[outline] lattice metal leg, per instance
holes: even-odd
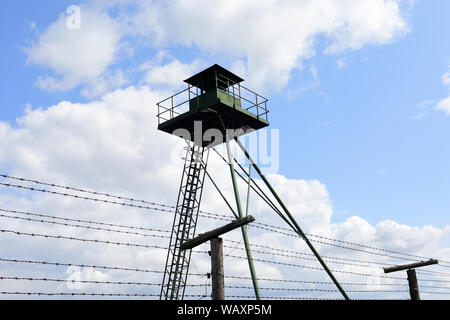
[[[171,300],[183,299],[185,290],[191,256],[191,250],[180,250],[180,247],[183,242],[195,236],[198,215],[203,189],[206,165],[208,160],[209,150],[205,150],[201,147],[188,143],[185,161],[175,213],[172,232],[170,242],[160,296],[160,299]]]

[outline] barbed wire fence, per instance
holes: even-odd
[[[28,297],[112,297],[158,299],[163,269],[134,267],[124,262],[110,265],[82,263],[83,257],[78,257],[77,261],[38,259],[0,254],[0,296]],[[167,250],[167,244],[171,230],[104,221],[68,216],[58,216],[51,212],[34,212],[8,208],[0,208],[1,236],[28,240],[43,239],[50,241],[74,242],[113,248],[149,250],[164,254]],[[360,299],[408,298],[409,292],[406,277],[382,274],[382,268],[406,261],[413,262],[430,259],[425,256],[343,240],[317,234],[308,233],[311,242],[339,253],[322,255],[324,259],[338,278],[348,293]],[[339,291],[333,288],[333,282],[319,280],[323,273],[313,254],[300,250],[254,242],[251,245],[255,263],[271,270],[288,270],[286,274],[301,274],[299,270],[311,272],[313,276],[306,279],[283,278],[282,273],[273,272],[273,276],[260,276],[262,299],[308,300],[323,299],[339,299]],[[0,187],[33,193],[37,193],[141,210],[155,214],[172,214],[176,206],[149,201],[7,175],[1,174]],[[439,264],[431,270],[418,270],[421,293],[436,297],[450,298],[450,272],[444,271],[450,268],[450,261],[439,259]],[[108,276],[130,274],[133,279],[145,279],[145,275],[151,275],[152,281],[132,281],[112,279],[89,279],[48,276],[48,268],[63,269],[56,274],[63,274],[68,267],[73,267],[111,272]],[[232,269],[232,273],[226,274],[227,299],[253,299],[251,279]],[[199,272],[197,267],[190,274],[186,298],[199,299],[210,298],[209,272]],[[245,259],[243,244],[226,236],[224,246],[227,250],[225,256],[227,263],[237,265]],[[260,222],[253,222],[249,231],[272,233],[287,239],[299,239],[298,235],[290,229]],[[95,236],[82,237],[68,233],[29,231],[34,226],[61,227],[94,232]],[[233,221],[233,216],[201,210],[199,216],[212,221]],[[28,283],[57,284],[53,291],[45,292],[41,290],[28,289]],[[208,259],[208,250],[204,245],[192,251],[199,258]],[[81,292],[79,288],[100,289],[105,292]],[[102,237],[113,234],[121,239],[111,240]],[[78,290],[71,292],[66,287],[77,284]],[[16,222],[11,226],[5,227],[5,221]],[[132,236],[134,241],[122,240]]]

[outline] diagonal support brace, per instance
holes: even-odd
[[[350,299],[333,274],[312,244],[309,240],[287,208],[282,201],[269,182],[263,174],[256,163],[251,157],[248,152],[239,140],[235,137],[234,139],[249,161],[252,165],[255,170],[261,178],[275,198],[280,205],[287,216],[293,225],[294,226],[294,230],[298,235],[302,237],[307,245],[313,253],[329,276],[345,299],[350,301]]]

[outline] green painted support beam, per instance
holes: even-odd
[[[289,219],[295,227],[294,231],[300,235],[304,240],[307,245],[313,253],[329,276],[340,292],[346,300],[351,300],[326,264],[308,238],[289,211],[271,185],[259,168],[255,161],[254,162],[250,155],[240,141],[236,137],[235,140],[236,142],[261,178],[282,208],[285,213]]]
[[[246,226],[245,225],[241,227],[241,229],[244,243],[251,276],[256,299],[260,301],[261,297],[257,277],[253,261],[252,255],[248,238]],[[238,187],[235,174],[234,163],[234,159],[231,154],[229,137],[226,134],[226,141],[227,153],[229,161],[228,160],[231,175],[237,208],[238,209],[239,219],[244,217],[241,204]],[[225,129],[225,126],[221,117],[218,115],[219,120],[223,129]]]
[[[209,179],[213,184],[216,189],[223,199],[237,220],[239,217],[235,212],[226,198],[223,194],[220,189],[217,185],[214,180],[210,175],[206,169],[205,172]]]

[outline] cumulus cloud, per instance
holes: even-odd
[[[330,41],[326,52],[331,54],[349,50],[355,50],[369,44],[381,45],[392,42],[408,31],[408,26],[400,6],[400,1],[389,0],[339,1],[332,0],[310,1],[291,1],[280,3],[272,1],[202,1],[194,3],[180,0],[164,4],[141,2],[141,11],[131,23],[138,32],[146,30],[161,47],[173,44],[187,46],[195,46],[205,51],[236,59],[245,58],[251,82],[256,86],[269,85],[276,88],[280,88],[286,85],[290,78],[291,71],[302,67],[302,61],[315,55],[315,44],[319,36],[323,35]]]
[[[442,78],[443,82],[444,85],[446,86],[450,86],[450,71],[446,73],[445,73]]]
[[[69,31],[66,26],[67,15],[62,15],[40,35],[36,43],[26,50],[29,62],[50,68],[58,77],[46,76],[38,79],[38,85],[47,90],[69,90],[80,84],[94,82],[116,61],[117,53],[126,40],[138,44],[146,43],[155,48],[171,49],[172,47],[197,48],[218,60],[226,62],[235,67],[246,76],[253,87],[279,90],[288,84],[293,70],[302,69],[305,60],[316,55],[316,45],[320,38],[324,38],[328,45],[324,53],[331,54],[355,50],[367,45],[382,45],[395,41],[409,30],[401,0],[355,0],[285,1],[281,3],[272,1],[196,1],[176,0],[168,2],[130,1],[92,1],[82,7],[82,29]],[[166,66],[153,66],[147,70],[143,81],[172,82],[171,78],[161,78],[161,71],[185,73],[200,65],[195,59],[192,63],[184,64],[174,61]],[[110,8],[119,8],[117,15],[113,18],[108,15]]]
[[[439,110],[443,111],[448,115],[450,115],[450,97],[446,97],[448,98],[443,99],[437,104],[436,109]]]
[[[438,110],[445,112],[448,115],[450,115],[450,96],[448,97],[443,99],[438,102],[435,108]],[[444,85],[450,88],[450,71],[449,71],[442,76],[442,80]],[[449,68],[450,70],[450,65]]]
[[[116,60],[120,47],[121,33],[118,25],[107,13],[91,10],[89,6],[82,6],[81,11],[81,23],[80,28],[68,28],[67,22],[70,17],[62,13],[55,22],[50,25],[41,33],[33,44],[25,49],[28,63],[45,67],[51,70],[55,75],[38,77],[37,85],[47,91],[66,91],[74,88],[81,84],[96,84],[97,79],[105,73]]]
[[[176,59],[170,59],[173,61],[163,64],[149,61],[140,66],[140,70],[144,71],[145,74],[142,80],[146,84],[157,87],[177,88],[184,84],[181,79],[186,79],[190,76],[197,73],[207,66],[205,62],[199,60],[195,60],[191,63],[183,63]]]

